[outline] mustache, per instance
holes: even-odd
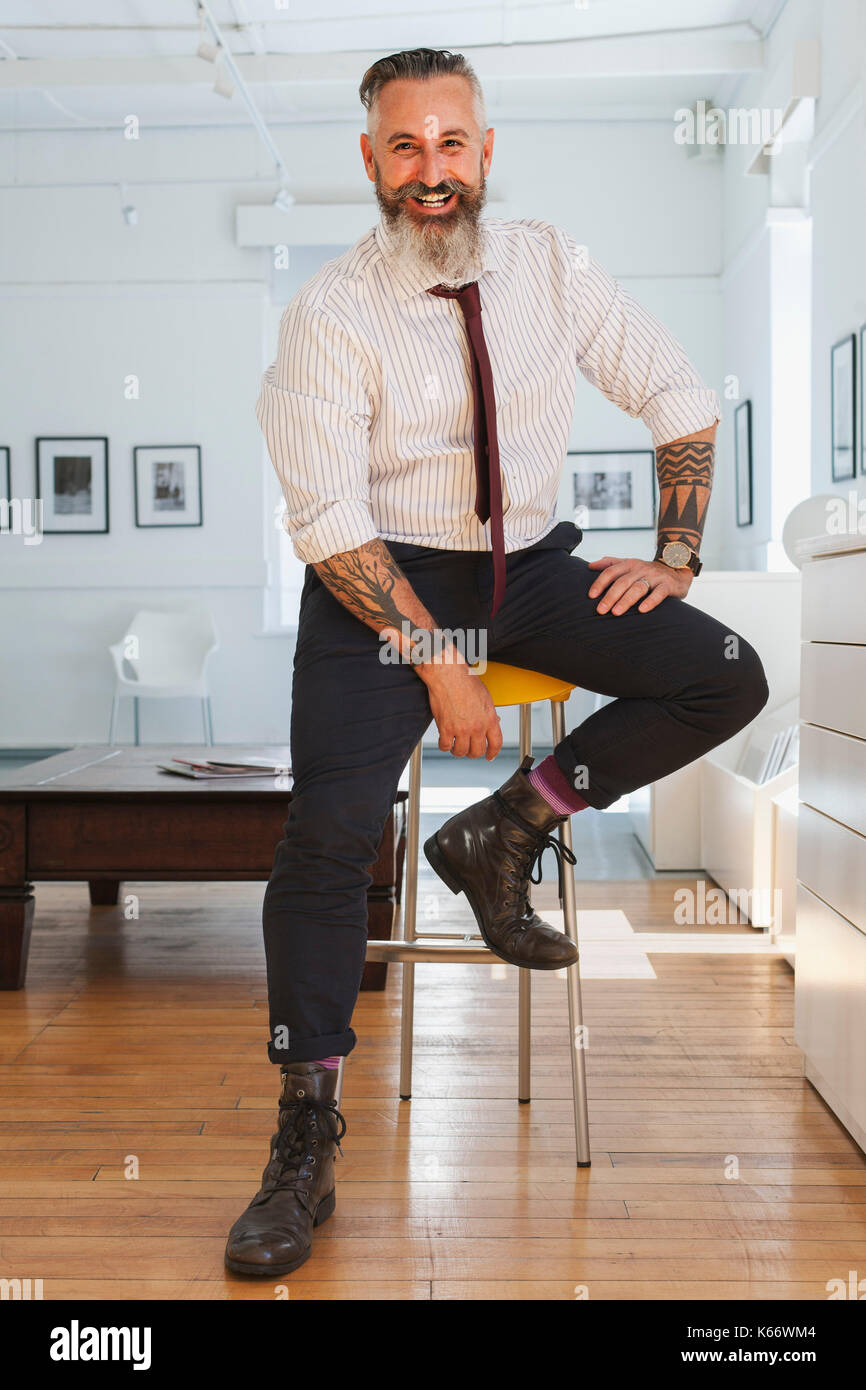
[[[416,181],[403,185],[396,191],[394,196],[400,201],[404,201],[410,197],[418,197],[426,194],[443,196],[450,193],[471,194],[475,191],[468,185],[457,179],[449,179],[432,188]]]

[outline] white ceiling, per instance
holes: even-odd
[[[425,0],[209,0],[210,9],[261,113],[271,128],[307,120],[361,120],[357,86],[364,69],[375,57],[412,46],[449,47],[467,53],[484,83],[491,121],[563,118],[670,119],[672,111],[705,96],[726,103],[742,75],[762,63],[760,41],[785,0],[588,0],[514,0],[447,0],[438,8]],[[4,0],[0,34],[0,131],[116,128],[130,111],[152,127],[248,126],[250,117],[237,93],[228,101],[213,92],[214,66],[195,56],[200,32],[194,0]]]

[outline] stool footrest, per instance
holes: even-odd
[[[500,959],[485,946],[453,941],[434,941],[419,939],[413,941],[367,941],[366,961],[389,961],[417,962],[430,961],[472,963],[496,962]]]

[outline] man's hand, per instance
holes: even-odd
[[[620,615],[636,604],[639,612],[647,612],[658,606],[668,596],[684,598],[694,577],[689,567],[675,569],[659,561],[646,561],[633,558],[606,557],[589,562],[589,567],[601,571],[589,590],[589,597],[594,598],[604,595],[597,607],[599,613],[611,612],[615,617]]]
[[[416,670],[427,686],[431,710],[439,732],[439,749],[458,757],[484,757],[489,761],[494,759],[503,747],[500,721],[489,693],[483,683],[461,658],[455,661],[453,656],[448,660],[435,660],[418,666]]]

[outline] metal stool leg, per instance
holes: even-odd
[[[587,1167],[591,1164],[585,1060],[585,1037],[583,1027],[579,966],[579,961],[566,970],[567,979],[570,1035],[570,1046],[577,1162],[577,1167]],[[576,899],[573,870],[570,865],[563,864],[563,914],[566,933],[577,945]],[[564,702],[551,700],[554,745],[560,743],[566,735]],[[568,849],[572,848],[571,821],[567,817],[559,826],[560,843]]]
[[[338,1109],[341,1102],[344,1077],[344,1072],[346,1059],[344,1055],[340,1059],[337,1079],[335,1091],[335,1101]]]
[[[530,1102],[531,1097],[531,970],[518,967],[518,1100],[521,1104]],[[531,752],[531,704],[520,705],[520,760]]]
[[[416,940],[421,784],[422,766],[422,743],[420,739],[411,756],[407,813],[405,868],[406,873],[403,912],[403,939],[409,941]],[[414,998],[414,963],[404,962],[402,968],[401,1036],[399,1093],[401,1099],[408,1100],[411,1096],[413,1049]]]

